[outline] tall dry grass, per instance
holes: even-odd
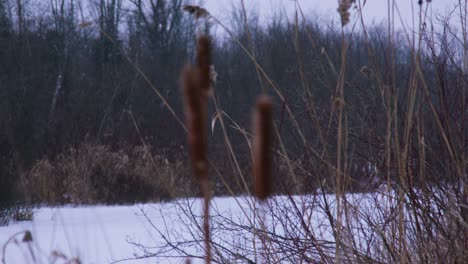
[[[212,19],[225,30],[241,48],[255,67],[263,91],[274,99],[261,98],[254,114],[254,128],[252,134],[223,112],[211,79],[210,39],[206,36],[197,36],[197,63],[182,70],[181,80],[186,118],[186,123],[180,125],[187,130],[191,167],[203,195],[203,208],[200,214],[193,210],[183,210],[189,220],[186,227],[194,240],[176,243],[168,237],[162,252],[169,250],[185,255],[184,245],[202,248],[204,262],[228,263],[234,261],[254,263],[463,263],[467,258],[468,209],[466,161],[466,100],[468,53],[466,2],[458,1],[458,10],[463,34],[457,34],[446,24],[442,35],[433,30],[435,21],[428,19],[429,1],[415,5],[419,15],[413,31],[404,31],[403,40],[410,49],[409,78],[403,87],[396,82],[398,66],[397,42],[395,24],[399,19],[397,2],[388,0],[387,44],[390,52],[384,55],[386,64],[382,65],[369,36],[361,11],[365,1],[340,1],[338,12],[342,21],[339,63],[335,65],[329,56],[329,47],[322,47],[316,42],[312,32],[300,25],[306,18],[298,2],[294,25],[295,35],[293,39],[300,82],[298,92],[303,100],[307,119],[314,129],[314,139],[310,138],[301,120],[280,88],[257,60],[252,39],[245,45],[224,25],[204,9],[196,6],[187,6],[186,10],[198,19]],[[185,166],[154,157],[147,149],[131,158],[128,153],[115,153],[103,147],[86,145],[52,161],[42,160],[32,169],[29,176],[31,195],[46,201],[101,201],[102,197],[126,196],[126,188],[139,191],[146,200],[157,186],[165,186],[168,196],[180,187],[180,175],[185,173]],[[227,155],[244,196],[239,198],[208,153],[208,102],[214,105],[215,121],[219,122]],[[329,88],[333,95],[326,109],[319,106],[305,76],[304,58],[299,55],[303,49],[311,49],[321,55],[317,73],[332,72],[336,78]],[[356,102],[349,95],[354,73],[348,67],[348,51],[358,26],[361,30],[370,64],[359,67],[370,85],[362,95],[374,95]],[[243,219],[229,217],[211,206],[211,188],[213,179],[221,183],[241,209]],[[243,135],[252,155],[253,174],[243,169],[228,132],[232,127]],[[373,133],[373,127],[356,125],[356,111],[374,109],[373,115],[384,129]],[[299,150],[303,155],[293,155],[284,141],[283,118],[289,123],[287,132],[297,136],[302,145]],[[306,31],[310,46],[302,47],[298,39],[300,30]],[[281,195],[272,195],[273,184],[281,185]],[[103,185],[115,186],[116,193],[98,189]],[[281,119],[274,118],[272,112],[282,112]],[[162,95],[155,90],[167,107],[172,109]],[[193,204],[178,202],[176,206],[189,207]],[[456,42],[456,49],[449,45],[450,39]],[[436,76],[429,76],[427,70],[432,69]],[[162,177],[153,175],[162,168]],[[184,180],[190,189],[194,182]],[[249,21],[243,8],[244,22]],[[198,220],[203,222],[199,231]],[[273,179],[275,172],[280,179]],[[247,34],[249,25],[245,23]]]
[[[342,23],[339,67],[335,67],[327,53],[327,47],[319,47],[309,31],[310,47],[301,47],[294,38],[296,53],[306,48],[312,48],[323,55],[322,70],[335,72],[336,80],[327,115],[322,115],[306,83],[302,58],[298,56],[298,66],[302,85],[301,90],[310,120],[316,131],[318,142],[313,144],[282,92],[256,59],[253,46],[247,47],[235,39],[255,66],[261,84],[279,101],[295,133],[303,143],[302,151],[312,158],[303,162],[298,162],[290,157],[278,128],[279,122],[268,123],[271,117],[271,103],[261,102],[255,115],[256,121],[253,136],[223,114],[215,115],[219,120],[227,149],[247,194],[251,193],[245,173],[240,169],[238,160],[230,142],[225,122],[232,122],[234,127],[243,134],[253,154],[256,196],[265,202],[260,204],[255,199],[239,197],[235,198],[244,216],[244,220],[234,219],[215,211],[210,215],[211,226],[207,229],[209,199],[205,198],[205,208],[200,216],[192,212],[188,217],[194,221],[201,217],[205,220],[204,238],[200,240],[195,234],[191,243],[202,246],[200,241],[205,241],[206,262],[228,263],[232,261],[279,263],[463,263],[468,258],[466,236],[468,232],[466,153],[466,95],[468,64],[467,58],[468,42],[465,32],[457,35],[448,25],[444,25],[442,38],[437,39],[434,23],[427,15],[431,3],[419,1],[415,7],[419,15],[413,31],[404,30],[404,38],[411,54],[409,78],[405,86],[397,86],[396,21],[400,20],[397,2],[388,1],[388,39],[389,54],[385,54],[386,68],[384,72],[369,37],[361,11],[365,1],[341,1],[338,10]],[[361,67],[361,74],[369,79],[379,104],[378,113],[370,113],[382,117],[383,132],[361,140],[362,144],[354,145],[351,137],[356,136],[356,128],[351,126],[354,111],[374,103],[364,100],[357,104],[348,99],[349,80],[347,52],[358,25],[362,30],[370,63]],[[187,115],[194,173],[206,181],[205,167],[208,163],[221,182],[226,182],[216,169],[216,165],[205,160],[206,154],[192,153],[198,151],[206,151],[205,121],[205,98],[200,91],[185,97],[198,99],[194,101],[186,100]],[[270,165],[273,154],[281,161],[288,184],[283,181],[283,196],[270,196]],[[195,87],[197,70],[184,70],[184,87]],[[466,2],[458,1],[461,29],[467,29]],[[296,3],[295,27],[297,32],[301,26],[299,19],[306,19],[300,5]],[[447,69],[449,65],[454,68],[460,81],[453,88],[446,85],[453,76]],[[318,188],[300,192],[304,179],[312,180]],[[227,230],[240,237],[242,244],[229,237],[213,235]],[[447,45],[450,34],[454,35],[461,53]],[[208,13],[203,19],[212,19],[234,37],[229,29]],[[217,113],[222,112],[214,95],[213,100]],[[429,76],[425,70],[435,68],[436,76]],[[349,193],[356,184],[360,185],[359,193]],[[183,248],[173,247],[174,252],[184,252]],[[268,144],[271,133],[275,144]],[[355,12],[357,19],[351,20],[351,12]],[[435,83],[428,80],[433,77],[437,78]],[[363,131],[373,129],[362,126]]]

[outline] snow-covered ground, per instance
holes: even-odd
[[[53,263],[55,252],[66,255],[69,259],[73,257],[78,257],[82,263],[109,263],[113,261],[134,256],[135,248],[129,244],[127,240],[136,240],[149,244],[157,242],[158,238],[152,236],[146,221],[139,215],[140,209],[136,206],[111,206],[77,207],[45,208],[35,209],[33,221],[11,223],[7,226],[0,227],[0,243],[3,249],[0,255],[5,258],[5,263]],[[8,239],[18,232],[30,229],[33,239],[31,244],[33,255],[29,251],[27,243],[21,242],[23,235],[18,235],[16,240],[5,245]],[[127,263],[151,263],[149,259],[137,261]],[[64,260],[57,259],[57,263],[64,263]]]
[[[0,226],[0,257],[7,263],[66,263],[62,255],[70,259],[76,257],[83,263],[184,263],[184,259],[176,256],[203,256],[203,243],[201,228],[201,200],[191,198],[176,200],[168,203],[144,204],[129,206],[58,207],[52,208],[47,207],[34,209],[33,221],[14,222],[6,226]],[[264,229],[285,239],[293,237],[307,241],[309,235],[317,238],[316,242],[321,243],[331,250],[334,238],[326,212],[327,202],[331,214],[336,217],[335,195],[317,195],[292,196],[277,196],[270,199],[268,204],[260,204],[250,197],[214,198],[211,205],[212,240],[222,249],[221,256],[227,256],[234,263],[245,263],[236,256],[252,258],[257,238],[253,235]],[[384,208],[395,208],[391,197],[394,193],[375,193],[371,194],[348,194],[346,199],[347,207],[346,214],[357,215],[353,220],[346,222],[356,242],[365,244],[365,239],[375,231],[367,228],[369,217],[373,218],[372,223],[380,226],[380,219],[393,218],[391,211]],[[21,232],[28,230],[32,233],[32,242],[22,242],[24,236]],[[151,257],[135,259],[136,256],[150,256],[156,252],[160,258]],[[178,247],[180,251],[168,250],[168,243]],[[312,234],[303,231],[304,226],[296,228],[301,221]],[[260,221],[251,219],[262,219],[266,226],[259,226]],[[198,260],[191,263],[203,263]],[[382,224],[382,232],[386,229]]]
[[[7,264],[36,263],[63,263],[67,262],[60,255],[66,256],[69,260],[76,257],[83,263],[112,263],[118,261],[118,263],[183,263],[183,259],[175,258],[158,259],[148,258],[136,260],[131,258],[145,253],[137,248],[133,243],[152,246],[165,244],[162,235],[155,230],[165,231],[172,230],[179,235],[183,233],[190,221],[181,210],[184,206],[179,203],[195,205],[192,209],[197,210],[196,215],[200,213],[200,201],[196,199],[157,204],[141,204],[130,206],[120,206],[56,207],[52,208],[48,207],[34,209],[33,221],[13,222],[6,226],[0,226],[0,256]],[[234,198],[217,198],[211,203],[217,208],[238,216],[242,214],[237,203]],[[24,235],[23,231],[30,231],[32,235],[32,242],[22,242]],[[193,264],[197,262],[192,259]],[[202,255],[202,253],[192,252]]]

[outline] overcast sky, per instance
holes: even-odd
[[[261,21],[266,21],[271,18],[273,13],[281,11],[285,12],[290,15],[294,14],[296,0],[244,0],[247,10],[254,10],[259,12]],[[321,20],[329,22],[332,20],[338,22],[339,17],[337,12],[338,0],[297,0],[306,15],[318,14]],[[219,19],[227,21],[227,17],[234,6],[239,7],[241,0],[194,0],[190,3],[199,4],[205,7],[210,13]],[[388,2],[394,2],[386,0],[367,0],[363,8],[363,16],[366,24],[374,22],[380,22],[388,17]],[[433,0],[428,6],[428,15],[434,16],[438,14],[445,16],[455,9],[456,11],[452,18],[452,22],[459,22],[459,10],[455,8],[459,1],[457,0]],[[417,16],[419,9],[418,0],[395,0],[396,7],[399,11],[404,22],[405,27],[412,28],[413,14],[416,14],[416,25],[418,21]],[[395,25],[401,28],[402,24],[397,14],[395,17],[396,21]],[[424,0],[424,7],[426,7],[426,0]],[[361,4],[365,1],[361,0]],[[352,14],[356,14],[355,10]]]

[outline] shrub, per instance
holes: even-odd
[[[4,226],[9,224],[12,221],[18,222],[19,221],[31,221],[33,218],[34,212],[32,207],[26,205],[17,204],[13,205],[1,205],[0,208],[0,226]]]
[[[27,180],[28,189],[32,202],[44,202],[50,204],[72,203],[76,204],[91,203],[122,203],[155,200],[165,200],[182,195],[189,189],[190,181],[184,180],[183,175],[187,174],[184,163],[177,158],[170,161],[162,154],[153,154],[148,147],[138,146],[125,148],[114,152],[104,145],[81,144],[77,149],[73,148],[58,156],[55,160],[43,159],[37,162],[30,171]]]

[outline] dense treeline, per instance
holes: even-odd
[[[184,0],[157,0],[143,1],[91,0],[86,8],[95,16],[92,20],[83,18],[83,2],[74,0],[51,0],[44,12],[35,12],[35,6],[27,1],[0,0],[0,202],[23,198],[26,191],[22,189],[34,164],[45,157],[53,161],[60,154],[84,144],[106,145],[114,151],[145,143],[155,151],[162,149],[168,157],[180,157],[180,146],[185,145],[185,133],[178,120],[183,120],[178,80],[180,70],[186,62],[193,60],[195,34],[202,26],[209,32],[215,21],[197,21],[183,10]],[[311,149],[321,149],[327,141],[326,154],[333,158],[336,144],[334,110],[341,63],[343,36],[347,41],[345,92],[349,143],[355,164],[370,162],[384,171],[386,162],[379,160],[384,145],[388,119],[386,108],[383,93],[391,93],[401,99],[395,109],[404,118],[407,108],[406,101],[410,76],[418,73],[412,64],[414,53],[405,44],[405,37],[393,40],[398,46],[391,46],[385,26],[369,28],[367,37],[362,32],[346,33],[319,25],[306,18],[300,22],[287,22],[280,17],[263,26],[252,19],[245,28],[242,13],[234,13],[231,33],[212,38],[214,64],[218,77],[214,92],[224,112],[242,128],[250,127],[250,110],[256,96],[264,90],[274,95],[276,86],[284,96],[284,101],[276,96],[275,117],[285,146],[294,160],[301,160],[312,175],[306,175],[311,179],[324,171]],[[442,126],[453,133],[450,137],[452,147],[461,150],[467,147],[463,139],[466,131],[461,121],[467,99],[461,95],[468,78],[452,59],[456,57],[447,45],[432,49],[426,44],[427,55],[422,57],[429,95],[419,99],[419,111],[431,111],[422,101],[431,100],[443,121]],[[439,159],[444,150],[440,134],[428,131],[425,143],[434,147],[425,159],[432,164],[433,175],[447,177],[457,174],[443,168],[448,165]],[[226,153],[220,128],[216,126],[210,134],[211,154],[219,160],[224,174],[233,176],[230,159]],[[228,133],[244,169],[249,167],[249,150],[243,134],[238,129],[229,129]],[[258,69],[239,43],[247,47],[262,68]],[[419,121],[435,128],[430,118]],[[309,139],[310,148],[304,148],[303,136]],[[322,135],[318,128],[329,128],[329,133]],[[418,163],[416,151],[409,162]],[[288,108],[295,116],[294,120],[290,118]],[[174,111],[176,118],[168,108],[166,102]],[[214,105],[209,111],[214,117]],[[398,122],[406,122],[402,117]]]

